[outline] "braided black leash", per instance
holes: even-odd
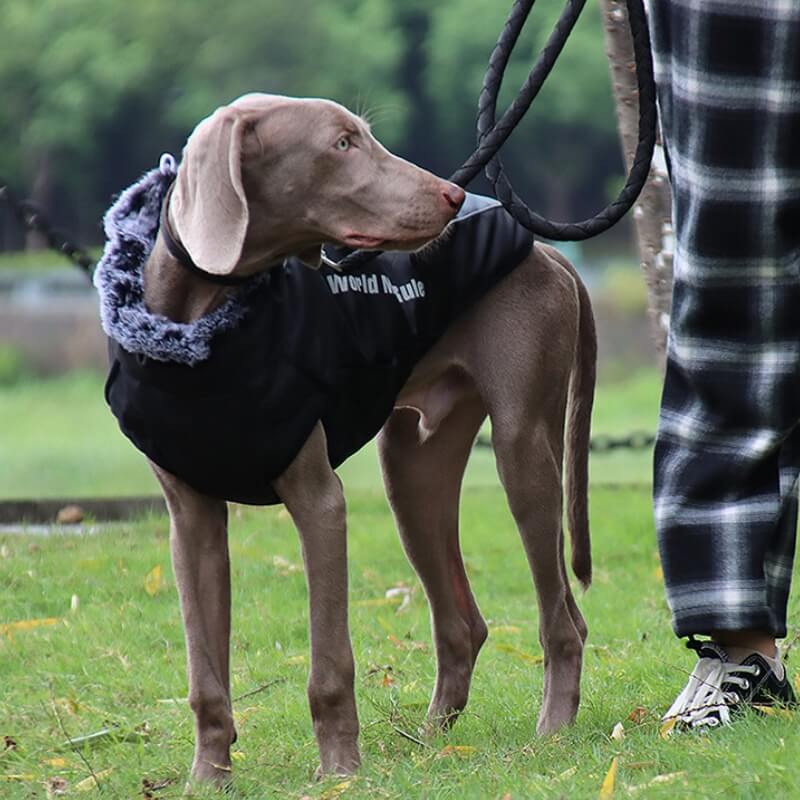
[[[656,98],[649,33],[642,0],[626,0],[634,49],[639,97],[639,139],[633,163],[625,184],[617,199],[592,218],[576,223],[558,223],[534,213],[515,192],[503,169],[498,152],[531,106],[552,69],[584,7],[586,0],[568,0],[540,55],[514,100],[500,120],[496,122],[497,99],[508,62],[536,0],[515,0],[490,58],[479,100],[477,128],[478,146],[463,165],[449,179],[464,188],[484,168],[498,199],[519,223],[541,237],[550,239],[579,241],[598,235],[616,224],[633,205],[648,177],[656,138]],[[377,255],[377,251],[355,251],[338,262],[337,267],[349,270],[358,269]]]
[[[18,200],[13,194],[6,183],[0,178],[0,198],[9,208],[22,226],[26,229],[40,234],[45,240],[49,248],[63,255],[84,272],[91,282],[94,261],[85,250],[73,242],[67,234],[53,226],[42,210],[32,202],[24,200]]]
[[[504,126],[501,141],[505,141],[537,95],[561,51],[585,4],[585,0],[569,0],[538,61],[509,111],[515,112],[509,121],[505,122],[508,113],[495,125],[497,100],[504,73],[519,33],[518,22],[510,16],[492,54],[479,100],[478,131],[479,146],[475,153],[493,153],[486,167],[486,174],[494,189],[496,196],[519,223],[539,236],[553,240],[581,241],[602,233],[617,223],[633,205],[648,177],[655,145],[657,116],[651,50],[646,18],[641,0],[626,0],[634,48],[639,98],[639,140],[631,169],[619,196],[603,210],[589,219],[574,223],[560,223],[549,220],[533,212],[515,192],[503,169],[497,150],[490,142],[500,126]],[[518,0],[526,18],[535,0]]]

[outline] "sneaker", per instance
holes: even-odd
[[[699,641],[690,636],[687,646],[698,653],[698,661],[684,689],[664,716],[662,721],[677,729],[703,729],[731,723],[732,714],[744,707],[758,708],[778,705],[795,707],[797,701],[785,670],[780,678],[765,657],[755,651],[739,662],[731,661],[727,652],[719,645],[710,641]]]

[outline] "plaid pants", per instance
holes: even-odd
[[[654,468],[654,511],[667,592],[675,632],[680,636],[715,630],[759,629],[784,637],[797,522],[797,482],[800,465],[800,0],[652,0],[649,10],[663,135],[672,179],[675,243],[673,308]]]

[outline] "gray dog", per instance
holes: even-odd
[[[352,651],[348,631],[345,497],[334,467],[376,431],[386,490],[405,549],[430,603],[438,671],[426,724],[448,726],[467,703],[471,674],[488,631],[470,588],[459,547],[458,517],[461,480],[478,429],[489,415],[497,467],[535,579],[544,659],[544,695],[537,731],[546,735],[573,721],[578,710],[585,625],[566,578],[562,525],[562,462],[566,463],[573,572],[586,587],[591,577],[587,500],[588,447],[596,352],[593,318],[586,290],[570,264],[556,250],[533,242],[496,202],[465,194],[460,188],[392,155],[377,142],[363,120],[333,102],[248,94],[202,121],[188,140],[179,169],[169,162],[123,195],[105,220],[110,241],[97,273],[104,327],[114,341],[107,396],[124,432],[147,454],[164,491],[171,518],[171,549],[186,634],[190,703],[197,725],[192,779],[222,784],[230,778],[230,747],[235,738],[229,683],[230,586],[226,500],[285,503],[300,535],[309,590],[311,659],[308,693],[322,772],[350,773],[360,765]],[[322,242],[386,251],[372,271],[338,274],[320,264]]]

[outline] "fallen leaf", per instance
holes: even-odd
[[[42,763],[55,767],[60,768],[66,767],[68,762],[65,758],[59,757],[54,758],[46,759]]]
[[[400,613],[404,611],[410,606],[412,591],[410,588],[403,586],[399,586],[388,589],[385,593],[385,598],[389,599],[400,598],[401,602],[396,613]]]
[[[175,783],[175,778],[168,778],[156,781],[154,781],[144,778],[142,781],[142,793],[144,800],[154,800],[155,795],[152,793],[160,791],[170,786]]]
[[[353,785],[357,778],[352,778],[340,782],[324,792],[320,795],[321,800],[330,800],[330,798],[334,798],[340,795]]]
[[[387,688],[393,686],[396,682],[388,670],[384,675],[382,681],[382,687]]]
[[[685,777],[687,773],[683,770],[678,772],[657,775],[648,782],[652,785],[661,784],[671,782],[679,778]]]
[[[453,755],[464,757],[474,754],[477,750],[476,746],[462,745],[447,745],[438,752],[438,757],[445,757]]]
[[[279,555],[273,556],[272,563],[277,568],[279,576],[287,576],[291,574],[297,573],[302,571],[302,567],[289,561],[285,558]]]
[[[17,746],[17,741],[10,736],[6,735],[3,737],[4,745],[4,749],[15,749]]]
[[[293,665],[304,665],[307,661],[307,655],[295,655],[287,658],[287,663]]]
[[[628,786],[627,788],[630,793],[637,793],[642,790],[654,787],[654,786],[666,784],[685,777],[687,773],[684,770],[679,772],[669,773],[657,775],[647,782],[633,786]]]
[[[623,740],[625,736],[624,725],[619,721],[613,728],[610,737],[613,740],[618,742]]]
[[[641,724],[647,716],[648,712],[646,708],[641,706],[638,706],[632,710],[627,717],[628,720],[636,725]]]
[[[613,757],[608,771],[601,785],[599,793],[599,800],[609,800],[614,794],[618,763],[618,757]]]
[[[57,698],[53,701],[60,709],[73,716],[77,715],[80,709],[78,702],[72,698]]]
[[[677,722],[677,718],[673,717],[663,721],[660,726],[659,731],[659,735],[662,739],[666,740],[670,735],[675,727]]]
[[[109,775],[113,772],[113,767],[111,767],[96,773],[84,779],[75,785],[75,789],[79,791],[86,791],[100,787],[99,781]]]
[[[162,568],[160,564],[153,567],[146,575],[144,581],[144,588],[148,595],[152,597],[158,593],[162,586]]]
[[[244,761],[246,757],[243,751],[231,751],[230,755],[232,760],[237,761]]]
[[[59,510],[56,517],[57,524],[77,524],[83,521],[84,517],[84,511],[80,506],[72,504],[64,507]]]
[[[534,655],[521,650],[515,646],[503,643],[495,644],[496,649],[513,656],[518,659],[532,665],[539,665],[543,664],[543,655]]]
[[[54,625],[60,622],[62,618],[42,618],[38,619],[32,619],[13,622],[12,623],[0,624],[0,634],[4,634],[10,637],[16,632],[30,630],[35,628]]]
[[[521,633],[521,629],[517,626],[511,625],[500,625],[502,626],[490,627],[490,634],[517,634]]]
[[[577,771],[577,766],[573,765],[572,767],[566,769],[559,774],[555,779],[563,779],[573,776]]]
[[[771,705],[767,705],[753,704],[753,708],[760,713],[770,716],[777,716],[777,717],[790,720],[795,718],[794,712],[787,708]]]
[[[29,781],[35,779],[35,775],[28,773],[21,773],[17,774],[8,774],[0,775],[0,780],[7,782],[24,781]]]

